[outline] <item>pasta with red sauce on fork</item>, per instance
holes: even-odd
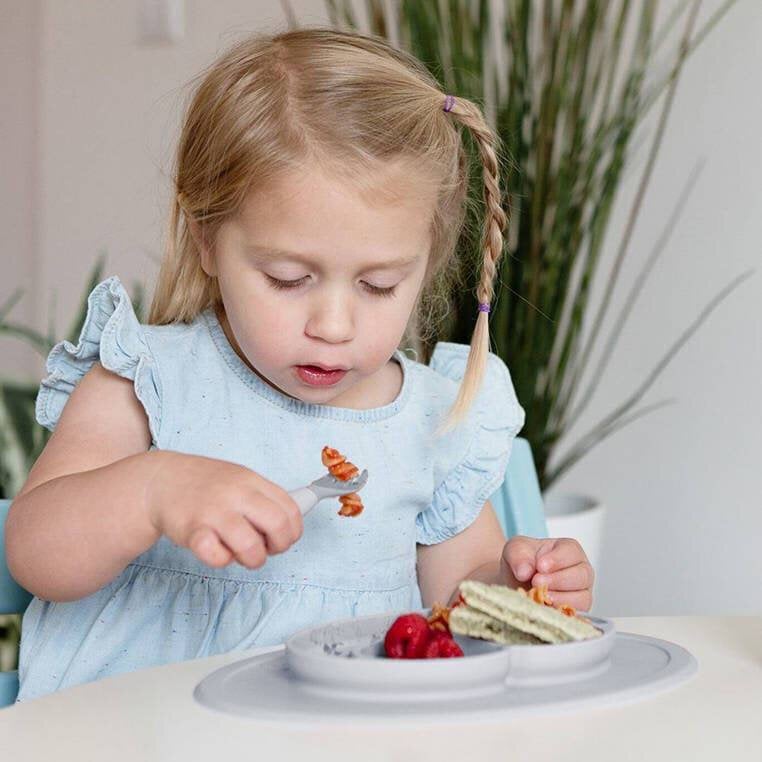
[[[358,475],[359,469],[337,450],[324,445],[321,455],[322,462],[334,477],[343,481],[349,481]],[[358,493],[353,492],[338,497],[342,506],[337,515],[352,517],[359,515],[363,510],[364,506]]]

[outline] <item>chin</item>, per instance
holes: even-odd
[[[331,387],[313,387],[306,385],[301,386],[293,393],[309,399],[305,401],[312,401],[329,402],[343,394],[348,389],[343,384],[339,384]]]
[[[289,375],[285,378],[283,384],[277,384],[277,388],[287,395],[301,400],[307,402],[329,402],[343,393],[349,388],[346,383],[346,378],[342,379],[338,384],[329,387],[311,386],[302,382],[294,372],[293,377]]]

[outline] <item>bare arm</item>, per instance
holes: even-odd
[[[491,583],[507,584],[515,587],[518,583],[503,576],[511,573],[501,568],[500,560],[506,541],[493,507],[487,500],[476,520],[464,530],[446,541],[432,545],[419,545],[417,553],[418,577],[423,605],[429,608],[434,601],[447,606],[457,599],[459,583],[465,579],[473,579]]]
[[[6,526],[6,554],[10,571],[20,584],[42,599],[57,601],[73,600],[90,594],[114,579],[130,561],[153,544],[160,535],[149,519],[145,501],[145,490],[153,472],[173,453],[147,452],[151,441],[146,415],[134,393],[132,382],[109,372],[96,364],[83,378],[67,402],[55,431],[32,469],[24,486],[12,504]]]
[[[580,611],[588,611],[592,606],[592,591],[594,572],[580,544],[574,539],[533,538],[515,535],[507,543],[493,508],[488,500],[475,521],[458,535],[438,544],[418,546],[418,575],[423,605],[429,607],[435,602],[446,605],[454,603],[458,596],[458,586],[465,578],[492,584],[501,584],[513,588],[546,585],[551,598],[557,606],[567,604]],[[530,567],[520,582],[513,572],[522,566]]]

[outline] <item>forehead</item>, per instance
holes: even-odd
[[[327,262],[346,260],[378,265],[427,253],[430,242],[430,229],[436,196],[432,183],[414,173],[410,167],[392,165],[375,173],[370,173],[360,181],[361,189],[349,181],[313,168],[300,172],[291,172],[249,194],[243,205],[236,221],[248,246],[261,251],[308,252],[308,257]]]

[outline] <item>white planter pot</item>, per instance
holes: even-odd
[[[562,493],[544,496],[545,514],[549,537],[558,538],[574,538],[580,543],[594,569],[599,569],[601,543],[606,510],[604,505],[593,497],[576,494]]]

